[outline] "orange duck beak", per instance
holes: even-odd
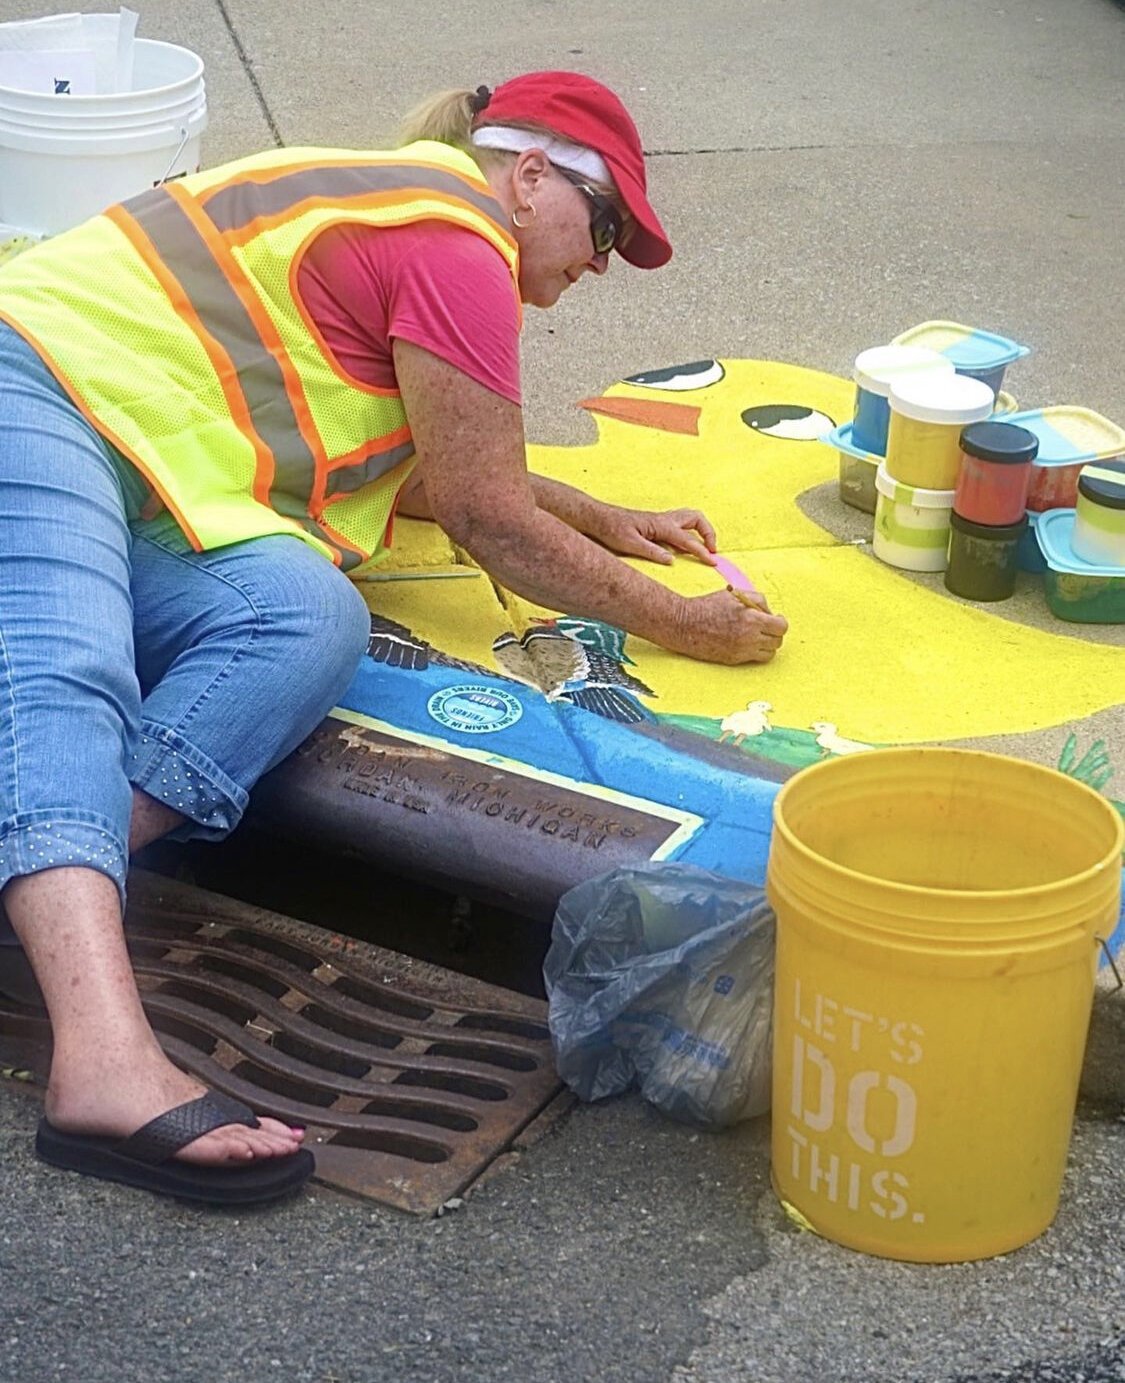
[[[696,406],[652,399],[621,397],[599,397],[580,401],[579,406],[591,412],[633,424],[673,433],[698,435],[698,422],[701,410]]]

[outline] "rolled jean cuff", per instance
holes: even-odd
[[[170,833],[170,840],[219,839],[235,829],[248,803],[249,795],[209,757],[173,730],[147,720],[142,722],[140,735],[128,766],[128,777],[133,785],[187,818],[190,823]]]
[[[116,885],[124,910],[127,861],[127,841],[117,833],[111,821],[96,814],[69,809],[57,812],[41,810],[15,814],[0,825],[0,889],[11,879],[58,867],[88,867],[107,875]],[[10,940],[6,919],[0,928]]]

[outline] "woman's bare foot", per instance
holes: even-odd
[[[103,1063],[65,1062],[61,1070],[58,1052],[52,1068],[45,1109],[48,1122],[60,1132],[124,1138],[164,1112],[204,1095],[205,1087],[172,1065],[158,1047],[119,1070],[108,1069]],[[201,1165],[213,1166],[292,1154],[300,1148],[304,1130],[294,1130],[272,1118],[262,1118],[258,1129],[236,1124],[220,1127],[191,1142],[175,1155],[178,1160]]]

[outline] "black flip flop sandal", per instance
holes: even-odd
[[[246,1105],[218,1092],[209,1093],[158,1116],[124,1140],[63,1132],[54,1128],[45,1118],[40,1121],[36,1137],[36,1152],[41,1159],[55,1166],[188,1201],[225,1206],[243,1206],[271,1201],[296,1192],[316,1170],[313,1155],[304,1148],[286,1156],[263,1158],[235,1165],[201,1166],[173,1160],[176,1152],[205,1133],[230,1123],[259,1128],[258,1119]]]

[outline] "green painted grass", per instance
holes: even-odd
[[[787,766],[801,768],[820,761],[827,755],[816,743],[815,735],[808,731],[779,727],[745,740],[738,748],[750,755],[771,760]],[[661,714],[656,718],[662,722],[717,742],[721,732],[721,720],[717,718],[687,715]]]

